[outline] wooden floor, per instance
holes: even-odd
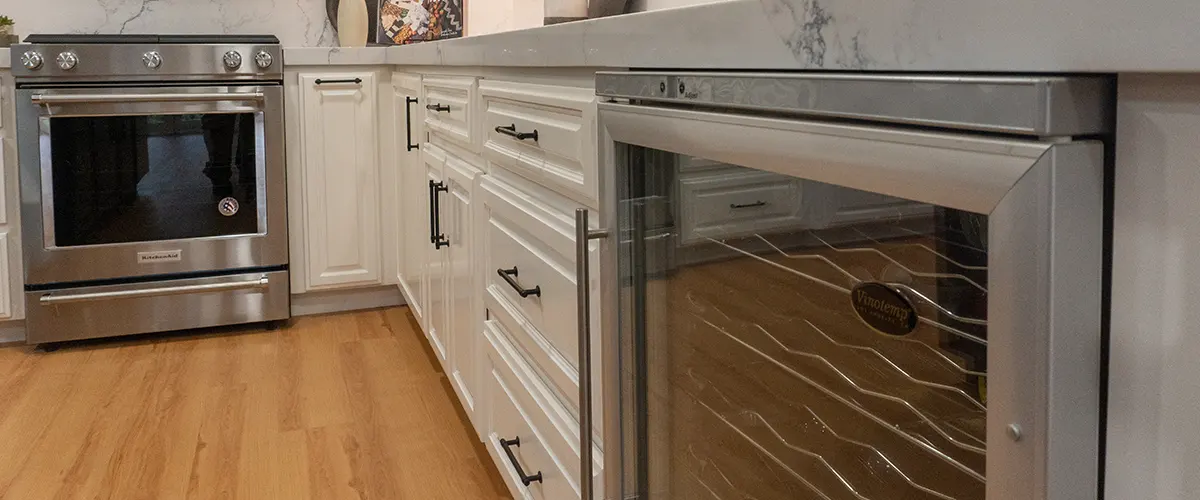
[[[325,500],[348,499],[493,499],[509,497],[483,446],[477,441],[406,308],[397,308],[294,319],[290,327],[271,332],[244,328],[71,345],[51,354],[24,347],[0,348],[0,500],[70,499],[171,500],[178,499]]]

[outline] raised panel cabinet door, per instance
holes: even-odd
[[[478,429],[476,418],[476,399],[479,382],[479,339],[483,325],[483,316],[480,312],[482,284],[475,262],[476,234],[473,198],[478,171],[455,158],[448,158],[445,167],[447,187],[446,228],[450,245],[446,248],[448,267],[447,271],[448,299],[447,303],[451,366],[450,375],[452,383],[465,409]]]
[[[446,304],[448,256],[445,216],[449,199],[442,172],[445,161],[444,153],[427,143],[423,143],[421,155],[424,165],[427,194],[423,197],[428,203],[430,233],[423,238],[426,245],[426,265],[424,273],[426,305],[426,320],[424,331],[436,355],[444,370],[451,371],[447,362],[449,345],[446,336],[447,315]]]
[[[430,223],[425,167],[422,162],[419,148],[421,119],[417,100],[418,90],[405,87],[402,76],[396,73],[393,77],[394,160],[389,167],[396,169],[394,191],[397,201],[398,213],[388,214],[384,223],[391,224],[399,239],[396,249],[398,253],[397,282],[417,323],[424,328],[426,303],[422,279],[427,266],[425,254],[429,245]]]
[[[377,284],[381,282],[379,173],[376,151],[376,115],[375,74],[369,73],[300,74],[303,140],[303,215],[306,238],[305,264],[308,288],[328,288]]]

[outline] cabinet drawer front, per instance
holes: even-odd
[[[475,142],[472,96],[475,87],[474,78],[426,77],[423,86],[424,90],[425,122],[426,126],[431,133],[441,135],[462,145],[473,151]]]
[[[573,263],[560,260],[530,235],[520,230],[515,221],[505,220],[502,215],[493,213],[485,226],[489,245],[486,271],[490,290],[514,304],[536,329],[543,333],[556,349],[574,362],[577,350],[577,303],[575,277]],[[522,297],[516,288],[535,293]]]
[[[800,183],[774,174],[691,179],[681,180],[681,234],[684,241],[689,242],[708,237],[714,238],[740,236],[750,232],[799,224],[802,205]]]
[[[595,98],[591,89],[494,81],[480,82],[483,116],[484,151],[488,159],[558,191],[578,201],[594,206],[598,198],[598,180],[595,156]],[[520,138],[512,134],[526,134]],[[536,139],[531,136],[536,131]]]
[[[501,327],[494,322],[488,321],[485,325],[487,364],[484,391],[488,398],[485,440],[489,451],[515,497],[534,500],[562,500],[580,498],[578,487],[579,456],[569,441],[571,432],[561,425],[570,416],[552,398],[529,370]],[[540,474],[541,480],[524,485],[517,470],[501,443],[502,439],[510,442],[509,448],[526,477]],[[519,438],[519,446],[511,442]]]

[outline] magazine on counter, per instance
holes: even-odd
[[[405,44],[444,39],[462,37],[465,31],[464,0],[379,0],[377,42],[387,44]]]

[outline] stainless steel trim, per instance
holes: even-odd
[[[1052,146],[1052,142],[973,136],[916,130],[739,115],[612,103],[599,103],[600,118],[608,135],[615,141],[837,185],[984,214],[989,213],[1019,179]]]
[[[182,93],[140,94],[136,93],[122,94],[91,94],[53,95],[33,94],[30,98],[34,104],[63,104],[96,103],[189,102],[262,101],[267,97],[264,92],[231,92],[229,93]]]
[[[59,304],[119,299],[152,297],[201,293],[210,293],[226,291],[252,289],[263,289],[268,287],[270,283],[268,277],[264,275],[256,281],[242,281],[148,288],[87,293],[74,293],[60,294],[50,293],[42,296],[38,301],[44,306],[50,306]]]
[[[1110,132],[1114,107],[1110,97],[1116,81],[1112,77],[1019,76],[1015,77],[801,73],[797,74],[688,72],[598,72],[596,79],[596,92],[598,96],[702,107],[853,119],[1038,136],[1097,134]]]
[[[594,496],[593,475],[592,386],[590,295],[590,269],[588,255],[588,242],[592,239],[604,238],[609,234],[603,230],[589,230],[589,209],[580,208],[575,211],[576,270],[578,335],[579,405],[580,464],[580,478],[581,500],[592,500]]]

